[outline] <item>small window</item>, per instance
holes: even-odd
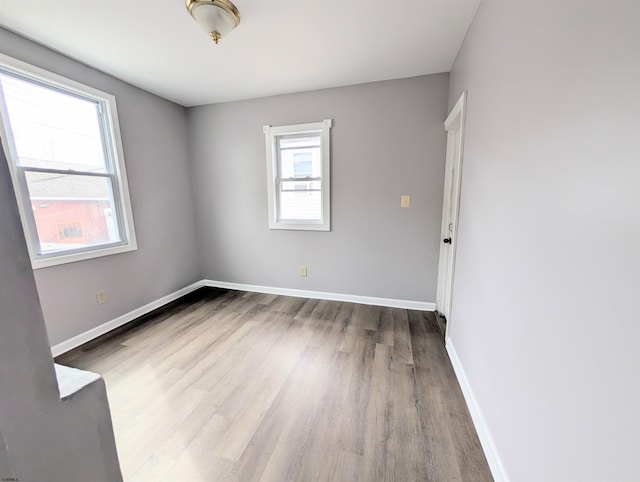
[[[137,249],[127,185],[114,97],[110,95],[4,56],[0,54],[0,110],[2,142],[10,168],[33,266],[39,268]]]
[[[274,127],[264,126],[267,155],[269,229],[313,230],[330,231],[330,137],[331,119],[322,122]]]

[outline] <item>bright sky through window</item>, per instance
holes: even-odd
[[[105,172],[105,162],[98,116],[98,103],[83,99],[7,75],[0,74],[4,96],[11,123],[11,127],[20,165],[35,167],[50,167],[60,169],[71,169],[98,172]]]
[[[110,95],[40,70],[4,56],[0,56],[0,109],[3,131],[1,135],[11,170],[16,194],[34,268],[43,267],[136,249],[135,238],[116,121],[112,115],[115,111],[115,99]]]

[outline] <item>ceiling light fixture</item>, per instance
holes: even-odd
[[[228,0],[186,0],[186,6],[188,11],[195,20],[211,38],[217,45],[221,39],[226,37],[240,22],[240,15],[238,10],[232,2]]]

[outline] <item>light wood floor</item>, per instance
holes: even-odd
[[[61,356],[57,362],[101,373],[106,381],[121,466],[126,481],[333,481],[492,481],[486,462],[432,313],[223,290],[204,290],[139,325]]]

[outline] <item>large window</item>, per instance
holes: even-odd
[[[266,142],[269,204],[269,228],[274,229],[315,230],[330,231],[330,137],[331,119],[322,122],[274,127],[265,125],[264,130]]]
[[[10,168],[33,266],[38,268],[133,250],[136,245],[114,97],[110,95],[28,65],[0,54],[0,110],[2,143]]]

